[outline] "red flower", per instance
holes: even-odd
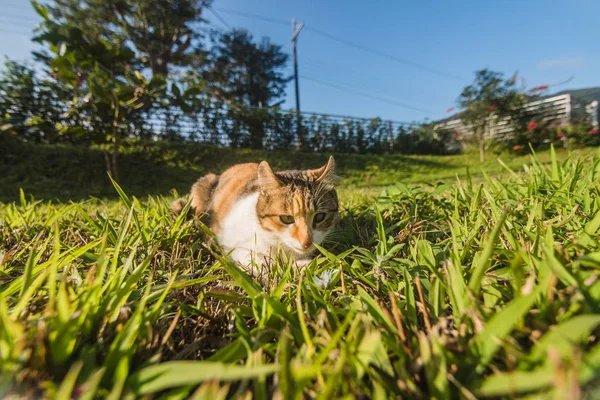
[[[536,122],[532,121],[528,123],[527,128],[529,131],[533,131],[534,130],[538,127],[538,124]]]
[[[528,93],[536,93],[534,92],[545,90],[549,88],[549,86],[547,85],[540,85],[538,86],[533,88],[528,91]]]
[[[446,111],[446,112],[450,112],[454,110],[456,108],[454,107],[449,107]]]
[[[513,150],[516,151],[517,151],[522,147],[519,145],[515,145],[514,147],[513,145]]]
[[[599,132],[598,128],[594,128],[590,130],[589,133],[590,135],[594,135],[598,133]]]
[[[496,106],[495,105],[491,105],[489,106],[488,107],[488,111],[492,111],[496,109]]]

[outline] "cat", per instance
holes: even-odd
[[[335,161],[332,155],[323,167],[312,170],[291,170],[274,173],[267,161],[235,165],[219,175],[211,173],[200,178],[191,188],[191,208],[197,217],[201,216],[215,234],[218,242],[233,261],[255,274],[270,264],[271,259],[281,251],[289,258],[293,258],[299,267],[309,263],[315,250],[315,244],[320,245],[333,227],[338,217],[338,199],[335,187],[339,179],[335,174]],[[187,202],[182,198],[173,202],[172,209],[179,214]]]

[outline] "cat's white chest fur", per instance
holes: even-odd
[[[219,242],[226,252],[230,254],[230,258],[234,261],[242,265],[248,265],[254,260],[257,264],[262,264],[265,258],[269,257],[272,248],[277,245],[276,240],[271,234],[263,229],[260,224],[256,213],[256,209],[259,193],[254,193],[237,201],[228,214],[221,223],[221,228],[217,238]]]

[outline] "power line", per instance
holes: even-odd
[[[14,21],[8,21],[0,20],[0,24],[5,25],[10,25],[19,28],[31,28],[31,26],[20,23],[18,23]],[[1,16],[0,18],[2,18]]]
[[[39,19],[35,19],[27,16],[17,15],[8,13],[2,13],[0,16],[4,18],[4,17],[20,19],[24,21],[31,22],[38,22],[42,21]]]
[[[10,8],[25,11],[29,11],[33,9],[33,7],[22,7],[21,5],[11,4],[3,4],[2,7],[5,8]]]
[[[407,65],[417,69],[420,69],[436,75],[462,82],[466,81],[463,78],[411,61],[370,47],[355,43],[349,40],[333,35],[321,30],[307,26],[305,29],[310,32],[357,49]],[[269,17],[233,10],[220,8],[219,11],[231,14],[265,21],[283,25],[289,25],[289,23],[285,21]]]
[[[230,30],[232,29],[230,25],[211,7],[207,7],[212,13],[226,28]]]
[[[369,98],[383,102],[393,105],[427,114],[434,113],[431,111],[425,110],[402,103],[366,93],[360,92],[352,89],[348,89],[338,85],[307,77],[301,75],[300,77],[307,80],[342,91]]]
[[[306,62],[312,63],[315,66],[322,69],[327,69],[334,72],[339,73],[342,69],[346,72],[353,72],[352,76],[355,77],[360,76],[364,76],[365,70],[357,68],[351,65],[345,65],[341,67],[331,64],[325,63],[318,59],[307,56],[303,56],[303,64]]]
[[[307,72],[311,72],[311,75],[318,75],[323,77],[328,81],[342,85],[351,86],[355,89],[364,90],[371,92],[376,92],[373,90],[373,86],[360,81],[353,76],[348,76],[348,80],[342,81],[336,78],[331,78],[332,75],[336,77],[335,71],[327,70],[321,66],[315,64],[308,60],[303,61],[303,67]],[[328,72],[325,75],[324,72]]]
[[[335,78],[326,77],[326,81],[331,84],[334,84],[351,89],[352,90],[365,92],[370,94],[384,98],[390,98],[394,102],[393,97],[388,97],[391,95],[380,90],[374,90],[372,85],[367,85],[362,82],[352,78],[345,82]],[[321,74],[323,69],[312,66],[311,64],[306,64],[305,68],[309,74]],[[415,104],[416,107],[420,107],[423,105]]]
[[[294,74],[295,90],[296,111],[297,125],[297,136],[299,140],[301,147],[304,146],[304,142],[302,132],[302,122],[300,110],[299,78],[298,72],[297,53],[297,38],[301,31],[304,26],[304,23],[297,24],[295,18],[292,18],[292,36],[291,36],[293,55]]]
[[[564,85],[568,83],[569,83],[575,79],[575,76],[572,76],[567,79],[563,81],[554,84],[548,85],[551,87],[559,86]]]
[[[0,27],[0,32],[2,32],[12,34],[26,35],[30,35],[33,33],[29,32],[26,32],[16,31],[1,29]]]
[[[361,90],[383,96],[389,96],[389,94],[384,91],[374,89],[373,84],[366,83],[358,78],[357,75],[351,74],[348,77],[347,83],[335,78],[327,77],[327,81],[340,85],[350,87],[356,90]],[[332,73],[338,73],[340,69],[336,68],[320,63],[316,63],[309,59],[304,61],[303,62],[304,68],[308,69],[310,73],[311,72],[318,74],[322,74],[324,69]]]
[[[269,22],[287,26],[287,27],[291,26],[289,22],[269,17],[262,16],[229,9],[221,8],[216,8],[217,11],[233,15],[241,16]]]
[[[361,50],[376,55],[410,66],[414,68],[423,70],[436,75],[459,81],[464,82],[463,78],[434,69],[421,64],[380,51],[366,46],[355,43],[340,37],[335,36],[323,31],[313,28],[307,27],[306,30],[308,31],[341,43]]]

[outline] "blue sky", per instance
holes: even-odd
[[[290,22],[293,16],[307,26],[424,67],[416,67],[336,42],[307,29],[301,32],[298,43],[300,79],[301,110],[367,117],[379,117],[402,121],[433,119],[445,116],[447,107],[454,106],[461,89],[471,81],[474,71],[486,67],[511,75],[516,69],[529,87],[560,82],[574,76],[570,83],[554,90],[600,86],[600,36],[598,21],[600,17],[600,0],[549,0],[423,1],[295,0],[215,0],[213,6],[229,26],[248,29],[257,38],[268,36],[291,54],[291,21],[289,26],[232,14],[228,9]],[[17,60],[26,60],[34,46],[29,39],[31,30],[39,19],[27,0],[0,0],[3,12],[0,16],[0,54]],[[294,108],[294,89],[289,84],[285,107]],[[225,28],[211,13],[206,15],[214,26]]]

